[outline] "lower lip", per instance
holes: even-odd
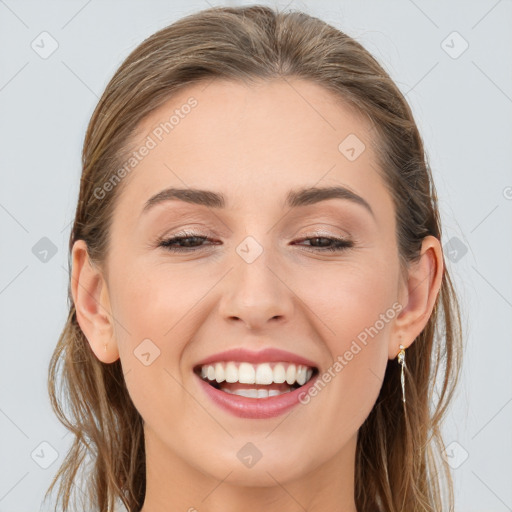
[[[234,415],[241,418],[262,419],[276,417],[286,412],[301,403],[299,400],[314,384],[318,375],[313,376],[306,384],[292,391],[276,396],[264,398],[250,398],[224,392],[212,386],[195,374],[208,397],[221,408]]]

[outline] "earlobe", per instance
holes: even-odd
[[[431,315],[441,286],[444,269],[443,256],[440,242],[436,237],[429,235],[423,239],[420,260],[412,264],[408,272],[407,282],[402,285],[401,296],[403,308],[397,317],[395,321],[389,347],[389,359],[394,359],[400,351],[399,344],[403,344],[405,348],[409,347],[425,327]]]
[[[76,311],[77,320],[94,353],[99,360],[105,363],[111,363],[119,358],[119,354],[116,340],[107,286],[102,271],[92,264],[88,254],[86,242],[78,239],[73,245],[72,254],[72,266],[71,289]]]

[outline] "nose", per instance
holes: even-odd
[[[219,310],[221,315],[229,323],[243,323],[250,330],[263,329],[274,323],[285,323],[290,321],[293,315],[294,307],[293,299],[294,295],[286,283],[285,277],[269,265],[264,252],[256,260],[251,263],[240,261],[225,279]]]

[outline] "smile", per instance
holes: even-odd
[[[315,369],[307,366],[284,362],[278,362],[255,364],[232,361],[228,362],[218,362],[208,365],[203,365],[195,370],[200,374],[202,379],[217,389],[229,393],[252,398],[265,398],[279,395],[293,390],[303,385],[311,379]]]
[[[299,394],[311,385],[318,374],[318,368],[286,362],[272,362],[256,364],[245,362],[227,361],[201,365],[194,368],[194,372],[201,381],[202,386],[208,396],[218,405],[237,416],[247,418],[269,418],[283,413],[290,408],[299,403]]]

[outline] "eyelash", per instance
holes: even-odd
[[[171,244],[192,238],[196,238],[203,242],[209,239],[206,236],[191,232],[182,232],[170,238],[160,240],[158,246],[163,248],[171,252],[192,252],[198,249],[204,249],[205,246],[201,246],[186,248],[177,246]],[[327,247],[313,247],[310,249],[306,249],[307,251],[320,252],[341,252],[354,246],[354,242],[343,238],[320,236],[314,236],[312,237],[304,238],[298,241],[315,240],[328,240],[334,242],[334,245]]]

